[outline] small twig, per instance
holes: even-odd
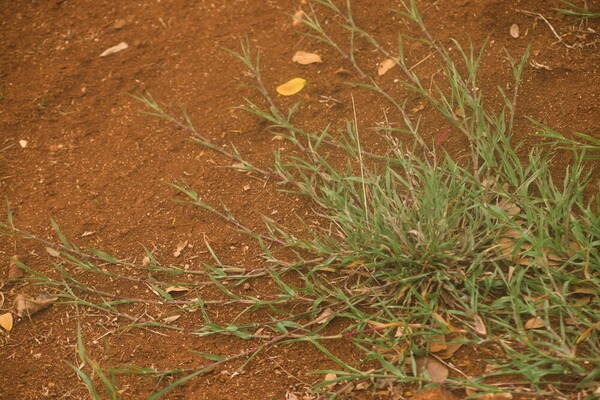
[[[575,48],[575,46],[567,44],[558,33],[554,27],[552,25],[542,14],[529,11],[520,9],[516,9],[517,12],[530,16],[532,16],[540,19],[544,21],[548,26],[552,32],[553,34],[558,40],[560,42],[568,48],[571,49]]]
[[[431,53],[424,58],[418,62],[408,69],[408,71],[411,71],[418,66],[427,60],[431,57],[432,57],[434,53]]]

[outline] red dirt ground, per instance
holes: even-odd
[[[232,162],[189,141],[189,133],[169,123],[140,114],[143,106],[126,94],[149,92],[163,105],[186,107],[201,133],[224,146],[234,145],[248,158],[264,166],[282,142],[273,141],[264,124],[232,107],[242,104],[242,97],[258,98],[252,90],[239,85],[247,82],[242,65],[224,52],[223,48],[238,49],[240,40],[248,36],[253,46],[262,49],[265,82],[270,89],[294,76],[303,76],[311,83],[300,95],[304,102],[299,116],[304,125],[319,127],[351,117],[350,94],[356,97],[359,120],[367,127],[381,121],[386,103],[344,84],[347,79],[333,73],[340,68],[352,68],[331,49],[301,36],[288,15],[301,7],[299,0],[154,1],[58,0],[0,1],[0,150],[0,195],[11,203],[17,227],[56,242],[49,218],[55,219],[65,234],[79,245],[100,248],[119,257],[141,261],[144,247],[154,250],[161,262],[187,264],[192,271],[209,261],[204,236],[225,263],[249,268],[261,264],[256,244],[209,212],[172,201],[180,195],[165,182],[185,181],[195,188],[209,205],[222,201],[251,228],[262,230],[261,215],[268,215],[293,229],[297,215],[310,219],[309,203],[274,191],[274,187],[224,167]],[[417,2],[434,37],[446,42],[450,38],[477,45],[489,40],[481,71],[481,89],[488,93],[491,104],[500,104],[494,88],[507,88],[512,79],[504,49],[519,58],[528,44],[532,46],[531,59],[539,65],[526,67],[519,105],[521,115],[534,117],[568,136],[580,131],[600,138],[600,20],[581,22],[553,11],[560,1],[518,0],[422,0]],[[0,399],[85,399],[88,392],[65,361],[78,365],[74,309],[58,304],[30,319],[20,320],[10,334],[0,336]],[[320,377],[308,372],[335,367],[331,360],[308,344],[277,345],[259,356],[243,374],[232,377],[233,364],[180,386],[165,399],[285,399],[288,392],[296,392],[299,399]],[[230,355],[253,345],[230,337],[198,337],[169,332],[153,333],[144,329],[114,332],[115,320],[89,311],[81,318],[88,351],[99,363],[114,361],[162,369],[196,367],[205,362],[188,350]],[[397,33],[409,29],[389,8],[400,8],[399,1],[354,1],[356,21],[393,50]],[[46,271],[51,260],[38,242],[1,236],[0,247],[2,278],[10,256],[17,254],[32,268]],[[156,388],[153,380],[122,378],[123,399],[144,399]],[[296,49],[322,54],[324,64],[301,66],[290,62]],[[462,348],[455,362],[468,370],[485,354]],[[349,342],[330,344],[343,359],[358,361],[360,355]],[[365,70],[375,72],[379,62],[365,45],[357,50]],[[536,142],[529,136],[535,129],[523,118],[517,120],[517,137],[529,145]],[[424,110],[425,127],[432,140],[446,128]],[[398,92],[400,73],[394,70],[379,78],[385,87]],[[414,65],[427,56],[427,50],[412,42],[406,53]],[[343,397],[360,399],[395,398],[382,389],[380,395],[357,391]],[[421,76],[432,77],[437,69],[433,57],[416,67]],[[148,292],[134,281],[112,289],[132,295]],[[546,23],[518,10],[542,13],[565,40],[559,43]],[[226,319],[241,307],[210,307],[212,317]],[[130,48],[108,57],[98,57],[104,50],[125,40]],[[202,318],[185,316],[179,326],[188,329],[198,328]],[[443,146],[454,153],[460,152],[463,142],[450,136]],[[16,291],[5,286],[3,311],[9,308]],[[172,254],[176,245],[186,239],[190,245],[177,260]],[[249,290],[264,294],[270,290],[267,282],[256,281]],[[216,289],[208,287],[200,294],[211,299],[223,298]],[[510,25],[519,24],[522,35],[516,40],[509,35]],[[553,167],[559,176],[567,156],[556,158]],[[321,96],[334,97],[342,103],[329,108]],[[396,395],[410,396],[415,388],[396,388]],[[586,1],[590,9],[600,9],[600,1]],[[343,38],[341,30],[334,29],[336,37]],[[293,101],[277,97],[283,105]],[[251,318],[266,318],[260,312]],[[27,140],[25,149],[18,141]]]

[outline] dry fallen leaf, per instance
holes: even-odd
[[[151,261],[149,257],[147,255],[143,257],[142,261],[142,265],[145,266],[149,265]]]
[[[50,247],[46,247],[46,251],[50,256],[54,257],[58,257],[60,256],[60,252]]]
[[[510,393],[502,392],[504,393],[488,393],[478,397],[478,399],[487,400],[511,400],[514,396]]]
[[[301,78],[293,78],[287,82],[277,87],[276,90],[280,95],[289,96],[293,95],[301,91],[306,85],[307,81]]]
[[[505,211],[508,214],[512,216],[516,216],[517,215],[521,212],[521,208],[519,207],[515,204],[505,199],[503,199],[498,203],[498,207]]]
[[[452,338],[446,342],[446,349],[435,355],[441,359],[446,360],[451,358],[463,345],[462,341],[465,337],[460,334],[454,334]]]
[[[324,324],[334,313],[332,309],[330,308],[326,308],[316,320],[316,322],[320,324]]]
[[[443,383],[449,375],[448,369],[441,363],[435,359],[431,357],[419,357],[415,360],[418,370],[422,375],[426,370],[428,374],[431,381],[437,383]]]
[[[22,278],[24,275],[24,273],[20,266],[15,262],[19,260],[18,256],[14,255],[16,256],[11,257],[9,265],[8,278],[10,280],[14,280]]]
[[[50,305],[58,300],[58,297],[54,297],[44,294],[39,295],[34,298],[30,296],[22,294],[18,294],[14,301],[14,308],[18,316],[22,317],[26,315],[29,316],[44,309],[49,307]]]
[[[13,317],[11,313],[7,313],[0,315],[0,327],[1,327],[5,330],[10,332],[12,330],[13,326]]]
[[[432,336],[428,342],[429,346],[429,351],[433,353],[437,353],[445,350],[449,347],[446,344],[445,336],[443,335],[434,335],[436,336]]]
[[[186,287],[178,286],[170,286],[165,289],[165,292],[171,294],[177,295],[178,294],[182,294],[188,292],[190,289]]]
[[[302,20],[304,15],[304,13],[302,10],[298,10],[292,17],[292,25],[295,26],[302,24]]]
[[[545,323],[544,322],[541,318],[537,317],[534,317],[526,321],[525,325],[525,329],[537,329],[545,327]]]
[[[173,254],[174,257],[179,257],[181,254],[184,248],[187,246],[188,242],[187,240],[177,244],[176,248]]]
[[[99,57],[103,57],[114,54],[121,51],[126,49],[129,47],[127,43],[123,42],[120,43],[107,49],[99,55],[101,56]]]
[[[304,51],[297,51],[292,58],[292,61],[298,63],[302,65],[306,65],[314,63],[320,63],[322,62],[322,58],[318,54],[306,52]]]
[[[483,320],[480,315],[475,314],[473,316],[475,323],[474,328],[476,333],[483,336],[487,335],[487,329]]]
[[[519,37],[520,35],[520,30],[518,25],[516,24],[512,24],[510,28],[510,33],[511,37],[515,38],[515,39]]]
[[[178,314],[163,318],[163,322],[167,323],[167,324],[171,323],[175,321],[181,317],[182,316]]]
[[[391,59],[385,59],[379,64],[378,69],[378,75],[381,76],[388,72],[388,71],[396,65],[395,61]]]

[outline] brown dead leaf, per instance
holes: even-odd
[[[143,257],[142,261],[142,265],[145,266],[149,265],[151,261],[149,257],[147,255]]]
[[[13,306],[18,316],[21,317],[26,316],[24,315],[30,316],[38,312],[47,308],[59,299],[55,297],[44,294],[40,294],[34,298],[30,296],[22,294],[18,294],[15,299]]]
[[[330,308],[326,308],[316,320],[316,322],[320,324],[324,324],[330,317],[334,315],[334,313],[332,309]]]
[[[302,20],[304,16],[304,12],[302,10],[298,10],[292,17],[292,26],[298,26],[302,24]]]
[[[16,256],[11,257],[9,264],[8,279],[10,280],[14,280],[22,278],[24,275],[24,273],[20,266],[15,262],[19,260],[18,256],[14,255]]]
[[[509,31],[511,36],[512,37],[516,39],[519,38],[520,34],[520,30],[518,25],[516,24],[512,24]]]
[[[179,257],[181,254],[184,248],[187,246],[188,242],[187,240],[177,244],[176,248],[173,254],[174,257]]]
[[[176,314],[171,316],[163,318],[163,322],[164,322],[168,324],[173,322],[180,318],[181,316],[180,314]]]
[[[50,247],[46,247],[46,252],[52,257],[60,257],[60,252]]]
[[[525,325],[525,329],[538,329],[546,327],[544,322],[541,318],[537,317],[533,317],[526,321]]]
[[[438,358],[445,360],[449,359],[462,347],[463,343],[462,341],[466,338],[461,334],[453,334],[451,338],[447,338],[446,346],[447,348],[443,351],[437,354]]]
[[[508,214],[512,216],[516,216],[517,215],[521,212],[521,208],[519,207],[515,204],[505,199],[503,199],[498,203],[498,207],[505,211]]]
[[[498,239],[498,241],[497,246],[500,251],[501,255],[507,257],[511,255],[513,253],[516,242],[512,239],[503,237]]]
[[[432,315],[443,327],[447,327],[451,325],[438,313],[436,312],[433,312]]]
[[[386,73],[396,65],[395,61],[391,59],[385,59],[379,64],[377,73],[380,77]]]
[[[11,313],[7,313],[0,315],[0,327],[9,332],[12,330],[13,326],[13,317]]]
[[[473,316],[475,324],[474,323],[474,328],[476,333],[483,336],[487,335],[487,329],[483,320],[478,314],[474,314]]]
[[[178,286],[170,286],[165,289],[165,292],[174,295],[183,294],[189,292],[190,289],[186,287]]]
[[[501,393],[488,393],[478,397],[478,399],[487,400],[511,400],[514,396],[510,393],[505,392]]]
[[[448,369],[441,363],[435,359],[431,357],[419,357],[414,361],[416,361],[417,369],[420,374],[423,374],[426,370],[431,381],[437,383],[443,383],[449,375]]]
[[[297,51],[292,58],[292,61],[298,63],[302,65],[306,65],[314,63],[321,63],[322,59],[320,55],[303,51]]]
[[[507,238],[511,238],[517,240],[523,237],[523,233],[521,230],[513,229],[507,229],[509,230],[505,230],[502,234],[503,237]]]
[[[446,343],[446,340],[444,335],[433,335],[428,341],[429,347],[428,345],[428,350],[433,353],[437,353],[446,350],[448,347]]]

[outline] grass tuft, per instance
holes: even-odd
[[[573,151],[573,159],[560,182],[554,179],[548,166],[552,153],[535,147],[523,157],[512,144],[518,94],[529,50],[519,59],[510,58],[514,92],[501,94],[505,104],[488,107],[477,77],[483,51],[452,42],[452,51],[438,43],[428,31],[413,0],[397,12],[422,33],[421,38],[438,60],[445,82],[424,84],[404,57],[402,36],[393,52],[356,24],[349,1],[343,7],[330,0],[312,0],[303,21],[306,36],[332,47],[355,69],[361,81],[351,83],[353,91],[368,90],[390,103],[394,122],[378,128],[388,145],[383,153],[372,152],[360,135],[364,127],[353,102],[353,117],[338,130],[327,126],[314,132],[294,122],[300,103],[284,109],[272,95],[261,74],[260,56],[244,41],[239,52],[229,52],[244,64],[261,100],[246,99],[243,110],[269,123],[271,130],[295,147],[294,155],[276,152],[272,166],[257,168],[236,149],[224,151],[199,132],[186,113],[180,118],[171,116],[148,94],[133,97],[147,106],[149,114],[188,130],[196,142],[233,160],[237,170],[271,179],[282,190],[311,200],[320,224],[305,223],[305,234],[298,237],[265,216],[265,234],[251,230],[225,207],[205,204],[194,189],[180,182],[170,186],[187,197],[185,202],[212,213],[257,240],[263,249],[265,266],[250,271],[225,265],[207,242],[207,248],[214,261],[199,273],[161,264],[150,251],[144,265],[119,259],[97,249],[81,248],[69,240],[52,221],[59,242],[55,244],[15,228],[10,211],[8,220],[0,226],[5,233],[34,239],[52,249],[54,272],[45,274],[18,263],[28,274],[27,281],[51,288],[64,304],[99,311],[126,321],[119,329],[173,330],[193,336],[228,335],[259,344],[235,355],[201,354],[209,363],[193,369],[159,372],[147,368],[124,366],[104,370],[90,360],[78,329],[78,352],[82,365],[72,367],[95,399],[100,395],[92,376],[99,378],[107,398],[118,398],[115,373],[162,376],[184,374],[149,397],[156,400],[183,384],[229,362],[244,361],[238,370],[251,367],[253,358],[276,343],[308,342],[329,358],[336,367],[315,372],[329,377],[312,388],[323,398],[335,398],[354,385],[382,381],[422,386],[431,383],[432,373],[423,370],[424,359],[435,359],[451,370],[446,384],[480,393],[504,391],[555,396],[557,392],[591,395],[600,374],[600,295],[600,192],[589,194],[594,183],[584,161],[598,150],[597,139],[581,135],[581,141],[570,141],[548,127],[535,123],[542,135]],[[354,44],[363,40],[382,58],[393,59],[403,75],[404,87],[430,104],[432,110],[466,140],[468,157],[457,160],[427,141],[427,134],[406,108],[404,99],[396,98],[361,68],[361,57]],[[431,347],[442,336],[448,343],[494,353],[494,359],[486,359],[487,368],[475,376],[450,363]],[[168,307],[168,312],[199,311],[201,326],[188,330],[145,315],[130,315],[125,308],[136,304]],[[87,281],[88,276],[132,283],[151,290],[150,296],[124,296]],[[262,298],[232,289],[256,278],[272,280],[279,293]],[[215,323],[205,309],[210,304],[244,304],[244,310],[227,322]],[[332,352],[331,341],[351,341],[362,354],[362,363],[351,363]],[[337,43],[319,19],[328,12],[349,35],[349,43]],[[226,300],[203,300],[196,292],[209,284],[222,290]],[[269,311],[269,321],[238,323],[239,316],[258,309]],[[172,298],[167,286],[185,286],[197,296]],[[172,281],[187,274],[201,275],[204,281]]]

